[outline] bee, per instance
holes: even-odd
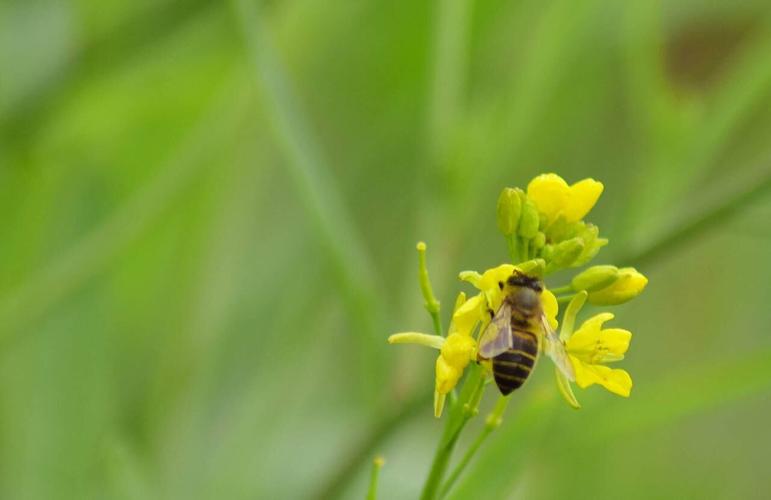
[[[504,282],[498,284],[505,295],[499,308],[493,315],[491,321],[482,333],[479,342],[478,359],[491,360],[494,379],[498,388],[503,395],[507,395],[522,386],[528,378],[540,354],[543,350],[569,380],[575,381],[573,369],[561,340],[549,324],[543,310],[541,299],[543,284],[538,278],[516,271]]]

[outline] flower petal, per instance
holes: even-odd
[[[481,277],[478,288],[483,291],[487,291],[493,289],[500,290],[500,283],[505,283],[507,279],[511,276],[516,268],[514,265],[505,263],[493,268],[486,270]]]
[[[457,383],[462,373],[462,371],[448,364],[442,356],[438,356],[435,365],[436,374],[435,389],[438,394],[447,394]]]
[[[576,222],[584,218],[596,203],[602,193],[604,188],[603,184],[590,178],[586,178],[570,186],[568,199],[563,211],[563,214],[568,222]]]
[[[626,397],[630,395],[632,384],[631,376],[625,370],[619,369],[612,369],[606,366],[585,363],[571,354],[570,357],[576,377],[576,382],[579,387],[585,388],[594,384],[601,385],[611,392]]]
[[[570,189],[564,179],[557,175],[552,173],[538,175],[528,184],[527,191],[527,196],[536,206],[540,213],[544,214],[548,220],[552,220],[556,218],[566,205],[568,200]]]
[[[558,328],[559,324],[557,320],[558,308],[558,303],[556,298],[552,292],[544,288],[541,294],[541,299],[543,311],[551,327],[555,330]]]
[[[481,317],[484,300],[481,293],[467,300],[455,311],[450,328],[451,332],[456,332],[463,335],[469,335],[473,332],[474,327]]]
[[[475,350],[476,346],[476,342],[471,336],[456,333],[449,335],[441,348],[441,355],[448,364],[460,370],[464,369],[471,359],[471,355]]]

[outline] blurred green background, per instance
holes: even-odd
[[[585,407],[577,413],[560,401],[549,370],[541,370],[513,400],[502,428],[493,434],[455,489],[452,498],[721,498],[768,498],[771,395],[771,196],[767,196],[771,167],[771,6],[767,1],[671,2],[445,0],[432,2],[293,1],[273,2],[3,0],[0,11],[0,499],[103,498],[118,499],[363,498],[371,458],[385,454],[379,497],[386,499],[417,497],[443,424],[432,417],[433,352],[415,347],[386,345],[389,332],[432,328],[417,287],[415,241],[426,240],[433,284],[447,311],[459,289],[458,270],[489,268],[506,260],[506,246],[494,227],[495,200],[502,186],[521,186],[541,171],[557,171],[570,182],[591,176],[605,183],[606,191],[590,218],[611,241],[596,262],[635,265],[651,279],[647,291],[634,302],[616,309],[614,324],[635,332],[626,367],[636,383],[628,401],[595,388],[577,394]],[[481,426],[481,417],[470,424],[460,450]]]

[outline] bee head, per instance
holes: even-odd
[[[519,271],[515,271],[507,280],[507,284],[512,287],[521,287],[528,288],[538,293],[542,292],[543,287],[539,279],[535,277],[529,276]]]

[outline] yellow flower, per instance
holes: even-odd
[[[590,178],[584,179],[570,186],[558,175],[550,173],[537,176],[528,184],[527,193],[528,198],[533,201],[540,213],[544,215],[547,221],[547,225],[561,216],[569,223],[581,221],[596,203],[604,188],[603,184]]]
[[[642,274],[632,267],[619,269],[617,279],[610,285],[598,291],[589,293],[588,300],[591,304],[598,305],[615,305],[625,303],[640,294],[644,290],[649,280]]]
[[[481,332],[491,320],[490,311],[495,311],[499,308],[504,297],[503,290],[506,280],[519,268],[510,264],[503,264],[479,274],[473,271],[460,272],[460,278],[473,284],[481,292],[467,300],[462,292],[458,297],[447,337],[414,332],[403,332],[392,335],[388,338],[389,343],[409,343],[422,345],[441,350],[435,362],[435,393],[434,402],[435,416],[441,416],[446,396],[457,384],[468,364],[476,358],[477,344],[473,334],[477,329]],[[558,305],[556,297],[549,291],[544,289],[541,295],[543,311],[553,329],[558,327],[557,319]]]
[[[415,332],[404,332],[391,335],[388,339],[388,343],[408,343],[422,345],[441,350],[435,364],[435,387],[434,408],[436,417],[441,416],[446,394],[454,388],[467,366],[476,356],[476,342],[472,335],[473,330],[481,319],[483,301],[481,294],[466,301],[465,293],[460,293],[457,299],[452,321],[446,338],[438,335],[432,335]]]
[[[632,334],[626,330],[613,328],[609,329],[602,329],[602,324],[614,317],[612,313],[601,313],[585,321],[582,325],[566,342],[566,348],[575,372],[575,381],[579,387],[584,388],[594,384],[600,384],[611,392],[625,397],[629,396],[632,386],[632,380],[629,374],[623,369],[611,369],[603,364],[607,363],[622,360],[629,346]]]

